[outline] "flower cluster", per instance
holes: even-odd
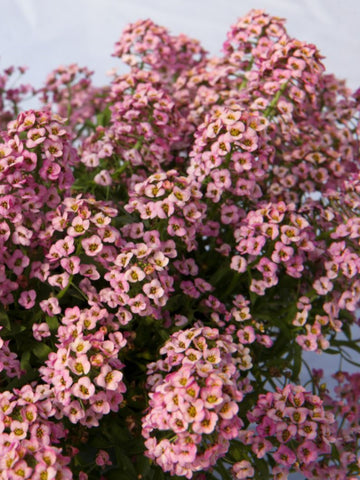
[[[334,415],[326,410],[322,400],[317,396],[306,391],[304,387],[290,384],[283,389],[278,388],[276,392],[270,392],[260,395],[256,405],[247,415],[248,420],[256,426],[255,430],[248,429],[240,432],[239,437],[245,444],[250,445],[253,452],[259,459],[270,453],[278,466],[273,469],[274,478],[284,478],[294,464],[297,471],[311,471],[311,466],[320,456],[331,454],[331,443],[335,440],[331,427],[335,421]]]
[[[90,124],[92,119],[105,108],[103,98],[106,92],[106,88],[97,88],[92,85],[91,78],[93,74],[87,67],[80,67],[76,64],[70,64],[72,65],[59,67],[49,74],[46,80],[45,86],[40,89],[37,93],[41,93],[41,101],[46,105],[51,106],[53,104],[57,104],[57,112],[61,117],[66,118],[71,126],[74,130],[79,128],[83,129]],[[78,136],[82,132],[76,132]]]
[[[112,411],[118,411],[126,388],[123,382],[123,375],[120,370],[123,366],[119,360],[119,352],[127,343],[120,331],[111,331],[113,324],[107,314],[106,310],[101,310],[95,307],[81,311],[77,306],[66,310],[57,333],[58,341],[56,352],[50,353],[44,367],[40,368],[41,377],[44,382],[52,387],[53,406],[57,411],[57,418],[67,417],[73,424],[80,423],[88,427],[98,426],[100,418]]]
[[[165,359],[149,365],[149,377],[148,382],[151,387],[149,411],[143,420],[143,434],[146,439],[147,455],[162,467],[164,471],[192,478],[193,472],[208,469],[228,450],[230,440],[236,437],[243,424],[237,414],[239,410],[238,404],[251,389],[249,383],[241,379],[240,371],[252,368],[248,349],[240,344],[235,344],[229,336],[220,334],[217,329],[199,327],[178,332],[171,337],[159,353],[165,355]]]
[[[61,448],[56,446],[67,433],[61,423],[52,421],[49,417],[53,417],[55,411],[52,401],[51,389],[46,386],[37,386],[36,389],[27,384],[25,387],[12,393],[5,391],[0,394],[0,478],[17,480],[29,478],[39,480],[49,480],[54,479],[69,480],[73,478],[69,467],[70,457],[63,455]]]
[[[43,231],[44,223],[49,214],[62,202],[61,196],[67,193],[74,180],[72,168],[77,159],[76,150],[70,145],[69,136],[60,119],[54,117],[48,112],[27,111],[19,115],[16,120],[9,123],[7,132],[3,132],[0,150],[0,175],[1,187],[0,202],[1,228],[0,232],[1,260],[0,298],[3,304],[11,304],[14,300],[14,292],[20,288],[23,296],[28,282],[23,277],[25,272],[49,241]]]
[[[120,58],[126,63],[135,69],[147,67],[156,72],[161,74],[165,81],[172,83],[172,80],[185,70],[190,69],[196,65],[201,64],[205,56],[205,51],[197,40],[190,39],[184,35],[173,36],[164,28],[147,19],[128,25],[123,32],[121,37],[115,45],[115,50],[113,55]]]

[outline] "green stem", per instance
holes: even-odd
[[[264,111],[264,116],[270,119],[272,118],[272,114],[281,96],[285,90],[288,84],[288,80],[286,82],[282,84],[280,88],[276,93],[274,97],[268,106]]]
[[[68,289],[69,289],[72,284],[73,275],[71,275],[68,283],[65,288],[61,290],[56,296],[57,299],[61,299],[66,293]]]

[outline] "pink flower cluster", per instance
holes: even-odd
[[[173,79],[186,69],[202,63],[206,53],[200,44],[198,40],[190,39],[182,34],[175,36],[170,35],[166,29],[148,19],[146,20],[141,20],[126,27],[120,39],[115,45],[114,56],[120,58],[133,68],[144,69],[150,68],[153,71],[160,73],[164,80],[172,83]]]
[[[338,384],[334,387],[335,396],[330,396],[328,391],[321,391],[325,407],[334,414],[336,421],[332,426],[335,439],[334,443],[340,453],[337,457],[329,455],[322,460],[321,464],[317,463],[310,466],[308,474],[311,479],[331,478],[342,480],[356,480],[358,471],[360,464],[360,455],[357,447],[360,437],[360,403],[359,399],[360,383],[360,377],[359,373],[350,374],[341,371],[333,375]],[[323,375],[323,371],[314,371],[314,378],[320,379]]]
[[[48,75],[44,86],[37,93],[41,93],[41,101],[50,108],[53,103],[57,105],[58,109],[57,113],[62,117],[67,119],[69,123],[74,130],[80,130],[85,125],[93,120],[96,114],[101,112],[105,107],[103,98],[108,89],[104,88],[97,88],[92,85],[91,78],[93,74],[87,67],[80,67],[76,64],[72,64],[68,66],[60,66]],[[77,135],[82,132],[76,131]]]
[[[47,385],[39,385],[34,388],[28,384],[19,390],[14,390],[13,393],[7,391],[0,393],[0,478],[6,480],[21,480],[30,478],[36,480],[69,480],[73,478],[72,473],[69,467],[70,457],[63,455],[62,449],[56,446],[66,434],[64,425],[49,418],[54,416],[55,410],[52,400],[52,391]]]
[[[72,168],[77,159],[76,151],[70,143],[68,134],[61,121],[47,112],[28,111],[20,114],[17,119],[9,123],[7,132],[1,132],[2,142],[0,148],[0,213],[1,217],[0,226],[1,263],[0,270],[0,297],[3,304],[10,304],[14,302],[14,292],[20,289],[23,295],[20,303],[25,302],[25,292],[28,282],[23,276],[25,270],[36,258],[41,250],[48,245],[49,239],[43,230],[49,216],[62,200],[60,196],[67,193],[74,180]]]
[[[123,382],[122,365],[118,358],[119,352],[126,344],[124,337],[113,322],[105,309],[101,310],[95,307],[81,311],[78,307],[67,308],[61,321],[62,325],[58,328],[57,333],[58,342],[56,346],[56,351],[49,354],[44,366],[40,368],[40,374],[43,381],[52,388],[53,404],[57,418],[67,417],[73,424],[80,423],[90,428],[99,425],[99,419],[111,411],[118,411],[126,388]]]
[[[196,236],[202,220],[205,216],[206,206],[200,200],[202,196],[199,184],[186,177],[179,175],[176,170],[168,170],[167,172],[150,175],[144,182],[139,182],[135,185],[134,190],[125,208],[130,213],[137,212],[142,220],[155,219],[163,220],[166,225],[167,234],[175,239],[179,239],[185,243],[187,251],[195,250],[197,246]],[[203,228],[203,235],[211,232],[205,232],[205,228]]]
[[[192,478],[193,472],[208,469],[216,463],[217,459],[225,454],[229,447],[229,441],[237,436],[244,423],[238,416],[239,404],[251,389],[249,382],[240,378],[240,371],[251,368],[251,364],[244,368],[243,358],[249,354],[249,350],[241,344],[235,344],[230,336],[220,334],[218,330],[205,327],[200,327],[176,332],[160,351],[166,358],[148,366],[148,383],[151,388],[148,414],[143,418],[143,435],[146,439],[147,455],[167,472]]]
[[[255,424],[255,430],[250,429],[242,430],[239,434],[240,440],[251,447],[252,451],[258,459],[270,454],[278,465],[273,468],[273,478],[285,479],[292,468],[310,475],[311,467],[323,456],[331,455],[331,445],[335,440],[332,429],[335,419],[333,413],[327,411],[320,397],[307,392],[304,387],[290,384],[282,389],[278,388],[276,392],[270,392],[260,395],[255,406],[247,415],[250,424]]]

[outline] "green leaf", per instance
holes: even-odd
[[[123,473],[124,473],[122,469],[117,468],[112,470],[107,473],[107,480],[119,480],[123,478],[124,478]]]
[[[58,329],[59,325],[59,322],[55,316],[49,317],[51,316],[47,316],[46,318],[46,322],[50,329],[51,330],[53,331]]]
[[[21,369],[27,371],[31,368],[30,359],[31,355],[31,351],[27,350],[29,351],[26,351],[22,354],[20,363],[21,367]]]
[[[331,348],[327,349],[324,352],[324,353],[332,355],[339,355],[339,351],[334,349],[329,349]]]
[[[164,480],[164,475],[163,471],[159,468],[155,471],[153,478],[153,480]]]
[[[97,124],[105,127],[106,126],[110,123],[111,119],[111,112],[108,106],[102,111],[102,112],[97,115]]]
[[[224,480],[232,480],[232,476],[230,470],[227,469],[221,461],[220,460],[214,468],[221,476],[221,479]]]
[[[42,361],[47,359],[49,354],[52,350],[49,346],[44,343],[39,343],[32,348],[32,351],[37,358]]]
[[[8,314],[4,311],[0,311],[0,325],[4,327],[9,330],[11,330],[11,327],[9,318]]]
[[[28,370],[26,374],[22,375],[20,378],[16,378],[12,379],[9,383],[2,388],[1,387],[1,391],[5,390],[10,391],[14,388],[20,388],[25,385],[38,378],[38,370],[37,370],[32,369]]]
[[[234,461],[237,462],[243,460],[246,456],[247,458],[248,449],[246,446],[238,442],[232,442],[230,449],[230,450],[227,455],[229,455],[230,454]]]
[[[142,478],[145,478],[149,471],[151,466],[149,458],[148,458],[143,455],[142,455],[138,457],[136,461],[136,467],[137,473],[142,475],[141,479]]]
[[[123,452],[123,448],[118,446],[116,448],[115,446],[115,451],[118,464],[123,474],[126,472],[126,477],[124,477],[128,480],[137,480],[138,476],[134,466],[129,457],[124,454]],[[119,477],[117,478],[121,478],[123,477]]]

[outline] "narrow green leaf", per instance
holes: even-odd
[[[32,351],[37,358],[43,361],[47,359],[49,354],[52,350],[49,346],[44,343],[39,343],[32,348]]]

